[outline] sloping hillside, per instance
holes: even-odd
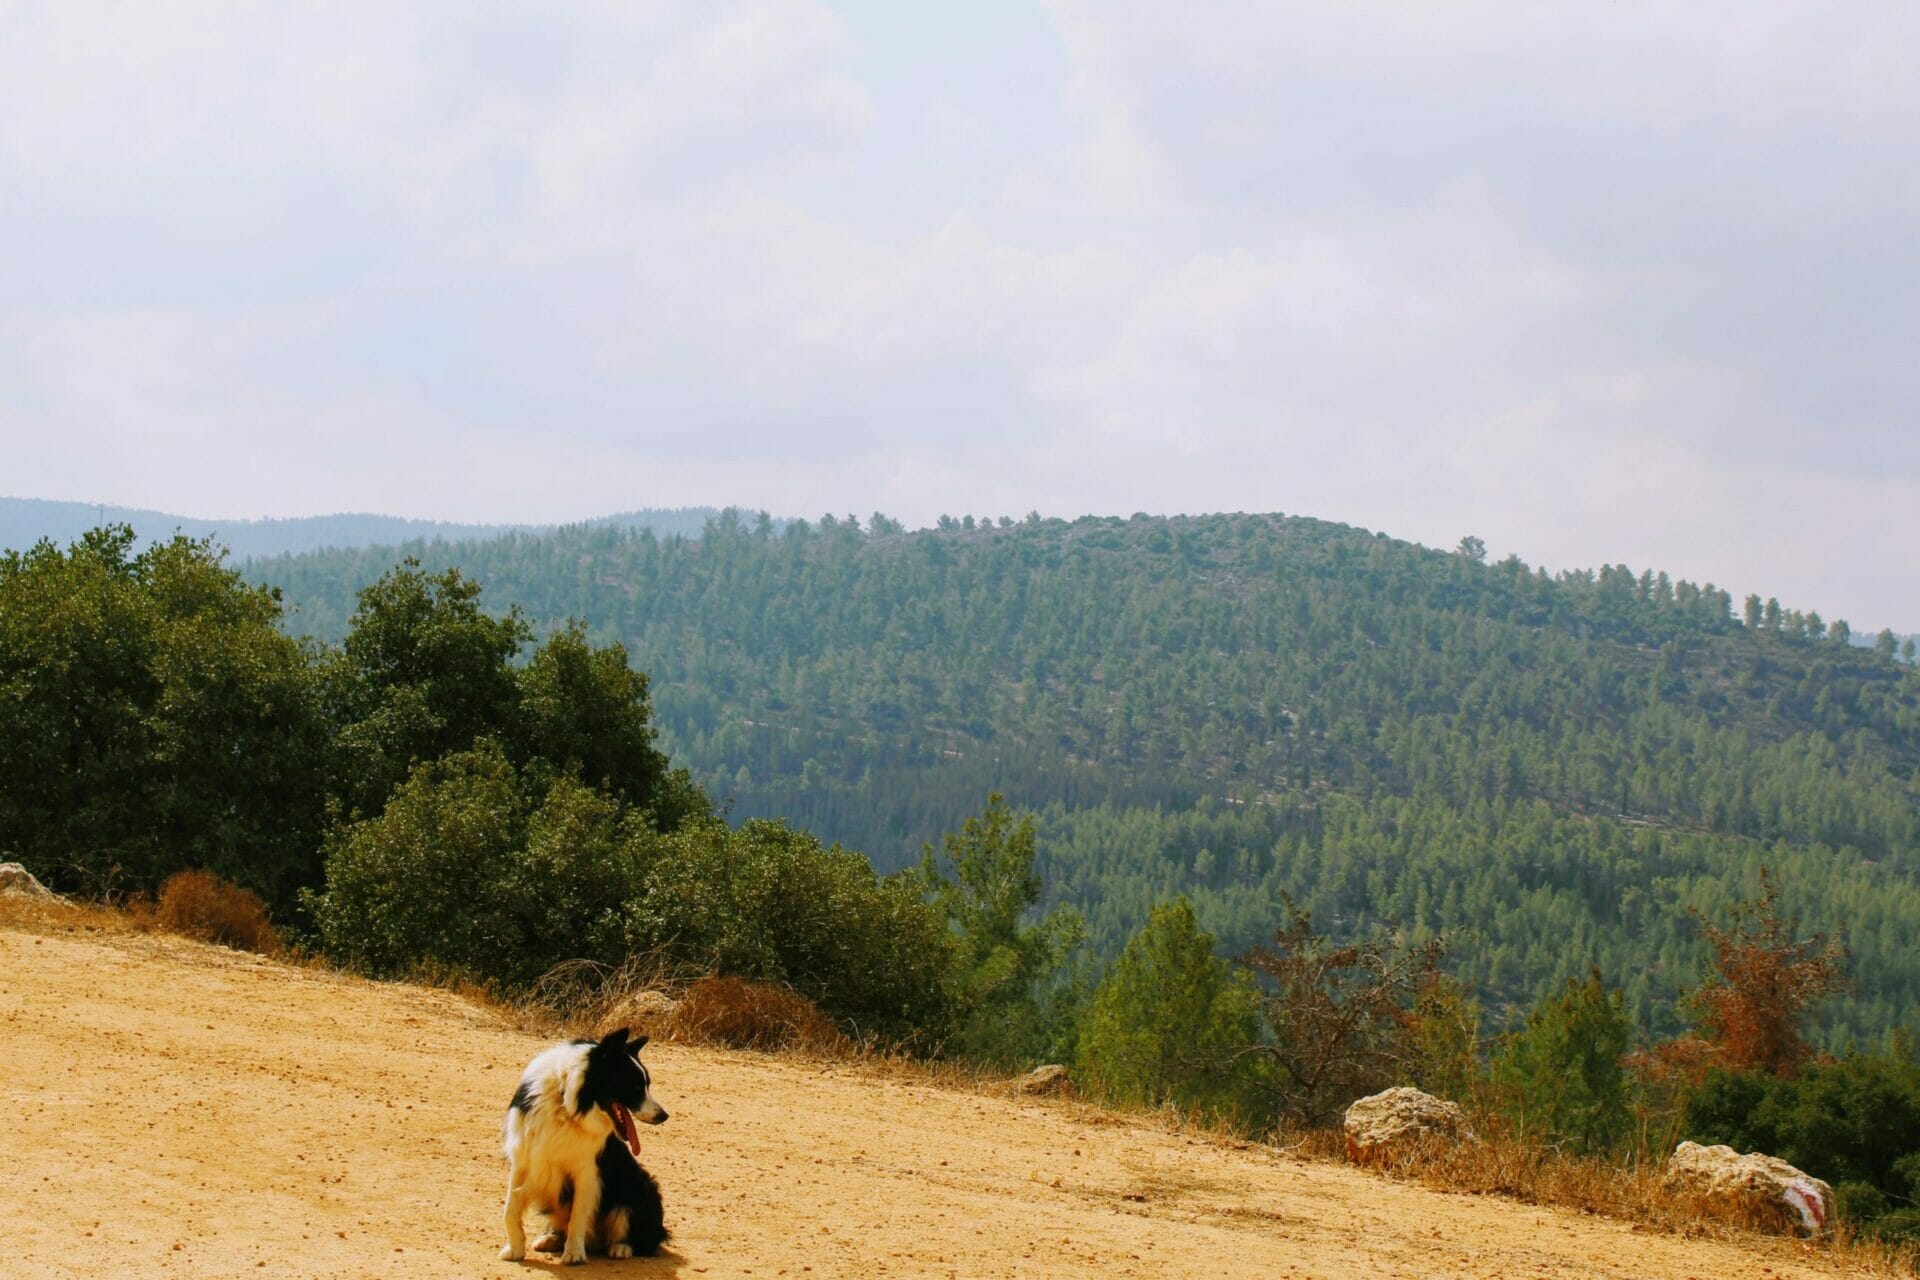
[[[522,1063],[540,1044],[484,1010],[439,992],[353,980],[178,940],[146,936],[0,928],[0,1012],[6,1042],[5,1124],[0,1124],[1,1271],[10,1276],[512,1276],[526,1271],[495,1260],[503,1167],[497,1148],[500,1113]],[[857,1069],[659,1045],[648,1051],[672,1122],[647,1136],[644,1157],[664,1184],[675,1239],[668,1257],[618,1264],[595,1258],[584,1275],[845,1276],[1652,1277],[1831,1277],[1843,1273],[1822,1251],[1796,1242],[1688,1240],[1593,1217],[1418,1189],[1338,1166],[1194,1138],[1076,1108],[1012,1101],[916,1085]]]
[[[1451,963],[1485,1001],[1493,1027],[1598,965],[1644,1029],[1677,1030],[1676,995],[1696,980],[1703,953],[1687,913],[1752,896],[1764,863],[1809,927],[1846,935],[1862,987],[1824,1011],[1826,1042],[1872,1041],[1897,1024],[1920,1029],[1920,956],[1906,942],[1920,918],[1920,669],[1899,660],[1891,634],[1878,652],[1851,645],[1840,622],[1623,566],[1559,574],[1416,546],[1348,526],[1265,514],[956,525],[908,534],[891,525],[716,522],[697,542],[596,529],[411,550],[483,582],[489,608],[522,607],[540,625],[577,615],[650,674],[661,745],[739,817],[780,816],[896,869],[979,809],[990,788],[1040,815],[1040,864],[1052,897],[1082,909],[1096,956],[1113,956],[1159,901],[1184,891],[1228,951],[1267,939],[1286,894],[1342,933],[1390,919],[1420,930],[1469,929]],[[336,640],[347,632],[357,589],[393,567],[398,549],[256,562],[249,575],[285,589],[293,628]]]

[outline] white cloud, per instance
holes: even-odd
[[[525,12],[454,5],[28,5],[0,6],[0,239],[32,250],[0,256],[0,428],[9,440],[10,490],[211,513],[369,508],[473,519],[558,519],[650,503],[736,502],[803,514],[881,508],[917,521],[945,512],[1293,509],[1447,543],[1464,531],[1557,566],[1624,558],[1763,589],[1868,623],[1893,620],[1913,592],[1920,454],[1904,419],[1920,382],[1909,368],[1920,290],[1910,265],[1920,22],[1908,7],[1698,6],[1058,4],[999,61],[1056,73],[905,94],[928,50],[811,0],[579,5]]]

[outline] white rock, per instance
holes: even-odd
[[[1073,1085],[1067,1068],[1059,1064],[1046,1064],[1038,1067],[1014,1081],[1014,1088],[1020,1093],[1034,1095],[1056,1095],[1073,1093]]]
[[[1669,1159],[1662,1182],[1671,1189],[1690,1192],[1757,1225],[1797,1226],[1811,1235],[1824,1232],[1833,1217],[1833,1188],[1780,1159],[1760,1153],[1740,1154],[1728,1145],[1706,1146],[1683,1140]]]
[[[1411,1087],[1396,1087],[1358,1100],[1347,1109],[1343,1125],[1349,1158],[1364,1162],[1381,1156],[1396,1144],[1418,1139],[1437,1139],[1453,1142],[1476,1140],[1458,1105]]]
[[[32,897],[51,899],[59,897],[44,886],[19,863],[15,862],[0,863],[0,893],[17,894]]]

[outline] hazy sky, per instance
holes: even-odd
[[[643,506],[731,503],[799,515],[881,509],[897,517],[1255,510],[1315,514],[1449,546],[1464,532],[1549,566],[1648,563],[1874,626],[1920,629],[1920,6],[1900,3],[1247,3],[715,3],[0,3],[0,494],[102,501],[203,515],[293,515],[349,509],[478,521],[560,520]]]

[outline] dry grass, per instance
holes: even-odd
[[[152,926],[142,913],[129,907],[74,900],[61,897],[41,897],[9,893],[0,895],[0,926],[31,932],[103,932],[120,933],[148,931]]]
[[[677,1041],[759,1051],[793,1051],[812,1056],[844,1056],[854,1048],[838,1027],[807,998],[787,988],[729,977],[711,976],[700,979],[687,988],[667,1018],[667,1035]]]
[[[679,994],[701,975],[662,953],[641,953],[614,967],[585,959],[565,962],[548,971],[524,994],[509,1004],[517,1020],[531,1029],[554,1031],[597,1039],[620,1026],[660,1038],[668,1032],[663,1020]]]
[[[1618,1219],[1688,1237],[1731,1238],[1752,1233],[1778,1237],[1788,1233],[1793,1222],[1782,1205],[1781,1213],[1745,1216],[1718,1203],[1664,1186],[1662,1161],[1614,1160],[1572,1155],[1496,1133],[1480,1141],[1465,1143],[1408,1143],[1368,1155],[1365,1164],[1388,1177],[1419,1182],[1447,1192],[1508,1197],[1524,1203],[1559,1207]],[[1920,1261],[1913,1247],[1860,1238],[1844,1222],[1815,1245],[1846,1261],[1851,1274],[1905,1276],[1920,1273]],[[1305,1134],[1289,1149],[1317,1159],[1346,1159],[1344,1135],[1331,1130]]]
[[[203,871],[180,872],[166,882],[157,901],[139,895],[112,902],[0,893],[0,926],[35,932],[168,933],[270,956],[285,956],[286,951],[259,897]]]
[[[811,1000],[784,986],[698,972],[661,954],[643,954],[614,967],[587,961],[569,961],[544,974],[520,1000],[502,1002],[517,1024],[597,1038],[620,1026],[673,1042],[818,1058],[878,1060],[894,1057],[850,1040]]]
[[[155,926],[167,932],[269,956],[277,956],[284,950],[280,937],[270,922],[264,901],[249,891],[202,870],[176,872],[163,883],[151,916]]]

